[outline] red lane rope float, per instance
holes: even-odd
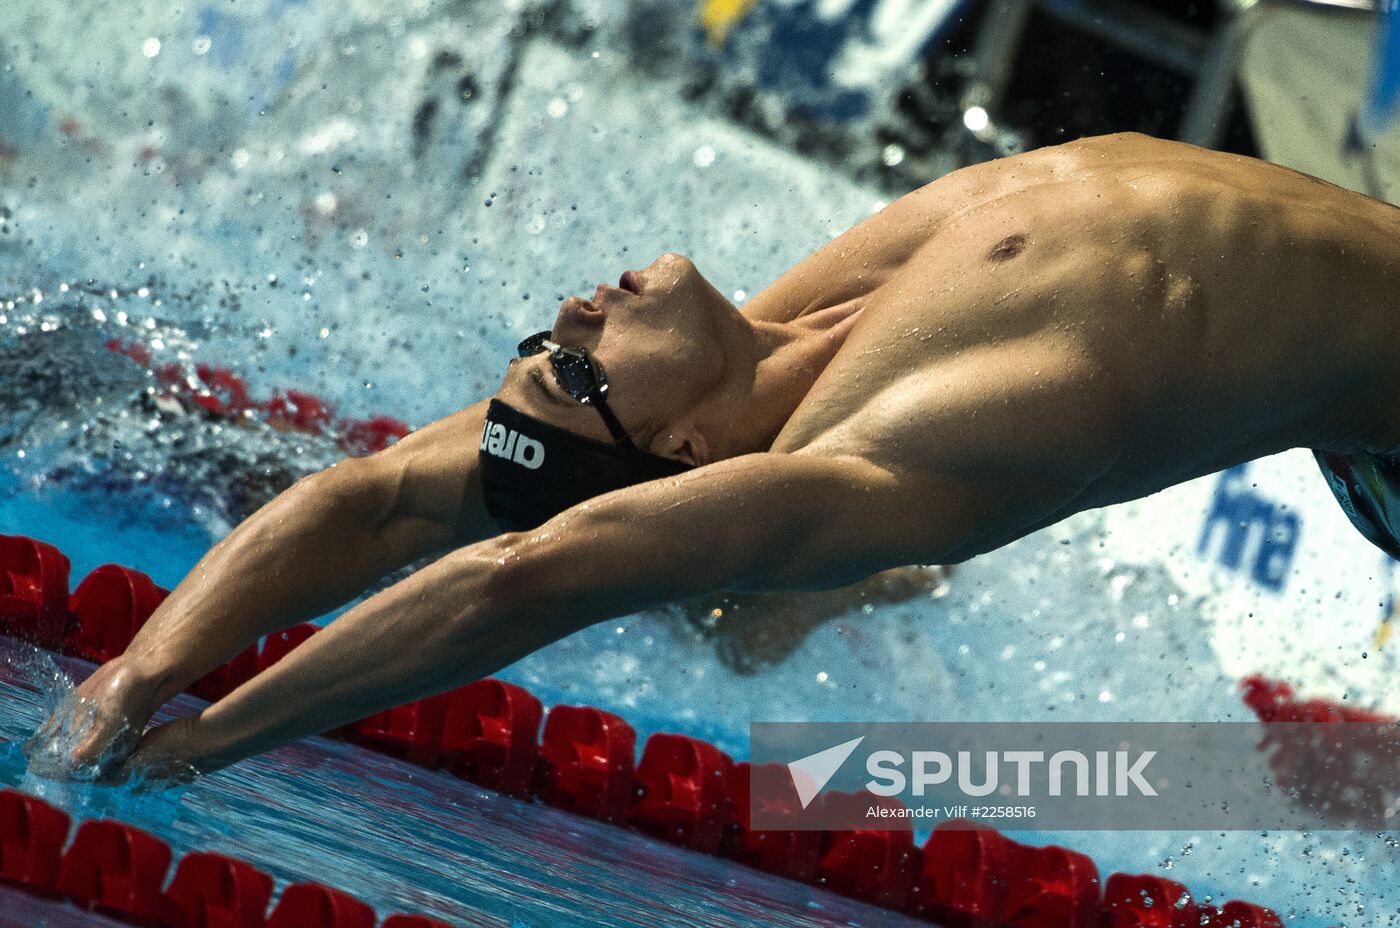
[[[171,910],[166,913],[171,922],[182,920],[187,924],[244,928],[256,928],[262,924],[275,886],[271,876],[244,861],[214,853],[192,852],[182,859],[165,894]]]
[[[10,790],[0,791],[0,881],[25,888],[34,894],[46,896],[57,895],[61,855],[71,824],[67,814],[41,801]]]
[[[82,823],[60,864],[58,892],[84,907],[137,925],[158,924],[165,900],[162,890],[172,859],[172,851],[166,843],[143,831],[113,820],[90,820]]]
[[[104,344],[108,350],[121,355],[150,370],[161,396],[175,401],[189,411],[197,409],[218,418],[232,420],[259,415],[275,428],[331,437],[348,454],[360,456],[384,449],[411,432],[406,423],[385,415],[375,415],[368,418],[337,418],[332,404],[307,391],[294,389],[279,390],[266,400],[255,399],[247,382],[230,368],[203,363],[196,364],[192,374],[174,362],[154,366],[151,350],[139,343],[111,339]]]
[[[334,423],[334,412],[332,407],[314,395],[303,391],[291,389],[278,393],[262,406],[273,426],[314,434],[327,434]]]
[[[611,822],[622,822],[631,799],[636,739],[635,731],[618,716],[592,707],[559,705],[552,708],[546,717],[540,749],[541,760],[536,793],[545,803],[579,814]]]
[[[1384,724],[1396,724],[1395,718],[1373,710],[1352,706],[1346,706],[1323,699],[1298,700],[1292,686],[1285,682],[1272,680],[1259,675],[1253,675],[1244,679],[1240,684],[1245,703],[1263,723],[1308,722],[1338,722]]]
[[[166,886],[173,853],[165,842],[138,828],[113,820],[85,820],[67,844],[71,823],[67,814],[39,799],[10,789],[0,790],[0,881],[39,896],[68,899],[77,905],[127,923],[148,928],[374,928],[378,917],[370,906],[348,894],[313,882],[287,885],[277,905],[267,912],[274,888],[274,878],[249,863],[220,854],[193,851],[181,858]],[[379,928],[452,928],[447,923],[421,915],[390,915]]]
[[[863,829],[824,833],[817,863],[815,882],[825,885],[837,892],[883,907],[904,910],[908,907],[918,868],[918,850],[913,841],[912,827],[906,824],[885,829]],[[910,822],[906,807],[897,799],[850,792],[827,791],[816,800],[827,812],[851,820],[861,817],[871,807],[881,807],[891,809],[895,821]]]
[[[672,734],[656,734],[648,739],[634,775],[636,799],[628,813],[628,822],[639,829],[660,838],[709,854],[718,853],[724,834],[724,826],[730,817],[729,779],[733,776],[735,762],[713,745],[690,737]]]
[[[513,795],[536,799],[574,813],[635,828],[670,842],[957,928],[1283,928],[1274,912],[1237,900],[1218,907],[1198,905],[1184,886],[1155,876],[1112,874],[1103,882],[1091,858],[1060,846],[1033,847],[973,822],[943,822],[919,848],[909,830],[755,831],[749,825],[749,785],[763,778],[765,801],[793,809],[800,804],[783,765],[738,763],[710,743],[678,734],[653,733],[636,761],[636,732],[617,715],[592,707],[557,705],[545,713],[539,700],[519,685],[486,679],[349,724],[334,734],[346,740]],[[0,791],[0,879],[43,895],[64,895],[141,924],[180,928],[218,924],[241,928],[373,928],[374,912],[350,896],[310,883],[287,887],[276,909],[263,919],[271,879],[250,864],[213,854],[186,854],[159,903],[150,902],[169,868],[169,850],[158,839],[117,822],[85,822],[69,850],[59,856],[69,828],[68,816],[32,797]],[[69,598],[68,560],[51,545],[21,536],[0,536],[0,632],[99,662],[119,655],[165,594],[142,573],[111,564],[95,569]],[[280,660],[319,630],[304,623],[274,634],[196,683],[190,690],[214,699]],[[1293,691],[1247,680],[1247,701],[1287,715]],[[379,928],[444,928],[443,923],[419,916],[392,916]],[[830,793],[821,802],[851,801],[849,794]]]
[[[266,928],[374,928],[377,916],[371,907],[347,894],[315,883],[296,883],[287,887],[278,905],[266,921]]]
[[[95,569],[83,580],[70,598],[68,607],[72,620],[57,649],[68,654],[101,663],[124,652],[142,626],[168,594],[144,574],[113,564],[106,564]]]
[[[763,810],[789,814],[800,809],[800,803],[787,768],[780,764],[753,765],[747,762],[736,764],[735,774],[730,780],[730,804],[736,815],[728,825],[724,854],[748,866],[804,882],[816,882],[817,867],[822,855],[825,837],[823,832],[802,830],[759,831],[750,828],[751,794],[762,797]]]
[[[1341,822],[1354,815],[1368,816],[1385,815],[1391,801],[1384,780],[1376,777],[1377,760],[1396,756],[1397,719],[1375,710],[1340,704],[1322,699],[1299,699],[1290,684],[1253,675],[1240,682],[1244,701],[1264,726],[1258,749],[1266,755],[1278,789],[1296,790],[1305,795],[1337,797],[1321,810]]]
[[[55,646],[68,622],[68,590],[70,566],[68,558],[51,545],[21,536],[0,536],[0,632],[16,637],[25,637],[47,647]]]
[[[472,781],[484,787],[519,797],[529,796],[540,761],[538,735],[543,717],[543,703],[523,688],[492,679],[482,679],[452,692],[444,717],[439,766],[455,775]]]

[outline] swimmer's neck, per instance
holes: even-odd
[[[767,450],[843,345],[860,316],[867,297],[861,297],[784,322],[744,320],[747,333],[747,350],[727,353],[730,359],[738,358],[742,375],[728,378],[733,386],[716,405],[707,430],[712,461]]]

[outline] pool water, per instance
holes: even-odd
[[[76,908],[65,903],[32,896],[18,889],[0,885],[0,928],[118,928],[122,923],[100,915]]]
[[[350,891],[381,911],[424,912],[464,925],[918,925],[915,920],[543,806],[502,796],[338,741],[318,738],[291,745],[166,794],[148,795],[122,788],[48,781],[27,774],[20,746],[70,679],[80,679],[91,666],[0,638],[0,784],[16,786],[66,809],[75,817],[114,817],[148,829],[180,851],[216,851],[249,860],[284,883],[309,879]],[[1316,928],[1333,925],[1343,904],[1369,918],[1386,901],[1370,887],[1389,885],[1397,871],[1395,841],[1382,833],[1021,833],[1014,837],[1030,843],[1059,843],[1091,854],[1101,871],[1157,872],[1188,884],[1200,899],[1244,898],[1294,913],[1288,925]],[[500,677],[529,686],[548,702],[585,702],[623,713],[641,736],[667,730],[718,741],[741,760],[748,751],[741,723],[780,710],[706,693],[707,677],[729,679],[741,696],[778,688],[797,668],[780,669],[757,677],[734,677],[665,630],[663,619],[643,615],[586,631],[504,671]],[[14,492],[0,508],[0,533],[42,524],[45,537],[73,555],[73,582],[106,559],[150,570],[160,583],[177,581],[198,553],[194,537],[155,532],[138,522],[104,528],[90,522],[92,498],[51,489],[37,494]],[[927,712],[930,718],[961,705],[990,717],[1012,701],[988,672],[970,666]],[[1204,653],[1196,648],[1196,666],[1183,661],[1174,680],[1200,687],[1194,712],[1240,718],[1233,688],[1208,686]],[[1021,588],[1069,598],[1093,579],[1065,566],[1033,577]],[[1162,600],[1164,579],[1141,571],[1116,603],[1133,609]],[[810,710],[834,719],[863,717],[861,695],[838,697]],[[1080,667],[1126,690],[1135,665],[1107,664],[1093,672],[1088,653],[1075,655]],[[973,616],[990,607],[983,581],[971,590],[949,595]],[[979,634],[944,620],[944,646],[955,653]],[[1189,636],[1177,627],[1154,646],[1190,655]],[[830,631],[803,649],[828,655],[849,642]],[[615,671],[629,662],[658,698],[632,699],[639,682]],[[662,667],[685,658],[698,664],[694,676],[647,666],[652,654]],[[182,695],[161,716],[188,714],[202,703]],[[1150,717],[1150,677],[1135,716]],[[1029,646],[1039,633],[1027,626],[1018,632]],[[994,608],[1017,612],[1006,592]]]
[[[341,452],[315,436],[185,417],[156,419],[142,400],[146,371],[103,347],[110,341],[140,344],[159,363],[233,368],[260,398],[287,387],[314,391],[347,416],[391,415],[419,427],[494,390],[515,341],[551,320],[559,300],[671,250],[686,253],[738,306],[806,253],[882,206],[890,197],[689,105],[683,81],[636,74],[621,3],[561,3],[594,24],[563,36],[521,26],[532,3],[193,2],[176,6],[135,0],[46,3],[0,2],[0,530],[53,542],[74,560],[73,581],[105,561],[131,565],[169,587],[272,486],[328,464]],[[894,605],[870,603],[813,632],[773,665],[742,673],[684,624],[659,612],[601,622],[502,671],[549,703],[587,703],[621,714],[644,736],[663,729],[704,738],[743,759],[750,721],[961,720],[1185,721],[1247,718],[1237,687],[1244,674],[1267,673],[1312,694],[1400,712],[1400,647],[1376,645],[1376,621],[1400,593],[1394,569],[1349,528],[1304,452],[1269,460],[1227,479],[1207,478],[1138,503],[1083,515],[961,567],[947,588]],[[247,762],[164,798],[29,780],[14,743],[32,731],[55,684],[51,668],[5,646],[0,777],[83,815],[114,815],[152,830],[176,847],[242,855],[282,880],[317,879],[354,892],[381,909],[434,912],[462,924],[892,924],[901,917],[534,805],[520,803],[332,741],[314,740]],[[1214,899],[1244,898],[1279,910],[1291,928],[1399,925],[1400,855],[1387,834],[1117,833],[1018,834],[1088,852],[1103,871],[1163,873]]]
[[[48,781],[27,774],[20,745],[40,720],[60,674],[81,678],[91,667],[83,662],[51,656],[25,645],[0,638],[0,784],[16,787],[66,809],[75,819],[115,817],[156,834],[176,851],[214,851],[247,860],[275,877],[279,886],[308,879],[348,891],[385,914],[398,911],[433,915],[460,926],[748,926],[910,926],[924,923],[788,880],[658,842],[637,833],[481,789],[445,774],[428,771],[330,739],[308,739],[165,794],[136,794],[126,788]],[[201,703],[182,696],[169,709],[185,715]]]

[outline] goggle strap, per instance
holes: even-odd
[[[607,389],[606,382],[598,366],[585,353],[581,352],[575,357],[589,368],[597,384],[593,391],[584,397],[574,397],[581,402],[594,407],[598,412],[615,443],[621,447],[636,450],[635,446],[626,430],[606,403],[605,394]],[[528,337],[520,342],[517,348],[518,357],[524,358],[542,352],[548,352],[557,377],[559,368],[554,362],[554,357],[568,351],[550,339],[551,331],[544,330]]]
[[[603,393],[599,392],[592,395],[588,398],[588,405],[594,406],[603,420],[616,444],[624,448],[636,449],[626,430],[613,413],[603,397]]]

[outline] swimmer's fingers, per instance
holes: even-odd
[[[141,676],[132,672],[121,657],[99,667],[69,695],[30,740],[26,748],[31,769],[44,775],[77,779],[109,779],[136,747],[149,719],[157,707],[153,689]]]
[[[23,750],[26,756],[32,759],[34,754],[42,750],[43,745],[54,739],[60,729],[63,708],[61,705],[41,723],[34,733],[23,743]]]
[[[85,712],[82,707],[66,714],[55,727],[38,732],[24,745],[31,772],[59,779],[92,780],[109,780],[135,747],[140,737],[139,733],[127,720],[101,717],[95,712]]]
[[[176,720],[149,730],[117,772],[117,779],[127,782],[140,789],[163,789],[169,786],[189,782],[201,774],[196,762],[203,749],[197,729],[198,716]]]
[[[120,769],[136,748],[141,738],[141,732],[126,719],[113,719],[110,724],[89,732],[73,751],[71,761],[74,770],[82,771],[94,779],[106,781],[119,778]]]
[[[45,775],[54,776],[61,775],[69,765],[67,747],[73,743],[75,736],[74,732],[80,727],[75,724],[75,718],[82,708],[78,700],[70,693],[39,726],[31,737],[24,742],[23,749],[31,770]]]

